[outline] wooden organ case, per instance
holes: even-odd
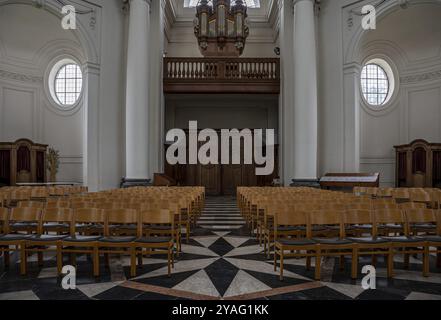
[[[416,140],[407,145],[395,146],[396,154],[396,187],[407,187],[428,188],[437,187],[441,188],[441,143],[430,143],[424,140]]]
[[[37,144],[27,139],[21,139],[14,142],[0,142],[0,186],[13,186],[19,183],[45,183],[47,178],[46,173],[47,164],[46,163],[47,145]]]

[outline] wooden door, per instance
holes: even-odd
[[[220,165],[199,165],[199,185],[204,186],[207,195],[221,195],[221,170]]]
[[[242,171],[243,165],[222,165],[221,175],[222,185],[222,195],[236,195],[236,191],[237,187],[243,185],[242,176]]]

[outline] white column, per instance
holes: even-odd
[[[280,16],[280,32],[279,34],[281,54],[281,88],[279,112],[279,122],[280,126],[279,130],[280,160],[280,172],[284,185],[289,186],[294,176],[294,157],[293,138],[294,134],[293,125],[294,97],[293,88],[294,78],[293,53],[294,49],[293,44],[294,37],[293,36],[294,25],[293,20],[293,2],[288,0],[279,0]]]
[[[317,70],[317,57],[314,0],[294,0],[294,107],[293,121],[294,129],[294,134],[292,138],[294,150],[294,176],[293,178],[297,180],[318,178],[318,133]]]
[[[344,129],[344,172],[360,172],[360,116],[359,112],[360,108],[360,91],[359,87],[360,83],[360,76],[361,66],[356,63],[344,65],[344,112],[345,116]]]
[[[150,68],[149,72],[150,76],[149,89],[150,87],[149,122],[149,135],[150,137],[148,145],[149,149],[149,173],[156,173],[163,172],[164,160],[164,141],[165,137],[164,130],[164,104],[163,81],[163,66],[164,44],[164,22],[165,0],[156,0],[151,2],[151,12],[150,43],[154,44],[150,49]]]
[[[126,179],[146,179],[151,178],[151,172],[148,171],[149,165],[148,145],[149,139],[149,114],[148,110],[149,102],[149,42],[150,14],[150,8],[151,0],[130,0],[130,9],[128,39],[127,60],[127,68],[126,107]]]
[[[100,183],[99,174],[100,170],[99,147],[99,107],[100,101],[99,97],[100,87],[100,70],[99,66],[93,63],[87,63],[83,66],[84,70],[84,77],[85,81],[84,86],[85,89],[84,94],[85,99],[84,118],[84,123],[85,127],[83,139],[83,184],[89,188],[89,191],[100,191]]]

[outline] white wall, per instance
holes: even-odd
[[[390,14],[382,18],[378,23],[377,30],[367,33],[363,40],[361,53],[363,60],[377,54],[383,54],[397,67],[396,78],[400,83],[397,95],[383,111],[376,111],[369,108],[362,102],[360,106],[362,111],[360,115],[361,125],[361,147],[360,157],[361,169],[365,171],[378,171],[382,173],[382,182],[386,185],[395,185],[395,158],[394,145],[405,144],[417,139],[425,139],[431,142],[441,142],[441,4],[422,4],[403,9],[399,8]]]
[[[122,10],[123,6],[120,0],[71,1],[80,12],[94,10],[91,14],[77,15],[77,30],[64,30],[61,26],[61,8],[58,2],[54,0],[45,1],[43,8],[36,8],[33,1],[0,1],[0,141],[9,141],[21,138],[30,138],[36,142],[48,144],[61,152],[61,165],[57,180],[79,181],[89,186],[92,190],[105,189],[117,187],[123,174],[123,125],[125,50],[125,15]],[[75,58],[83,68],[84,90],[80,104],[71,110],[60,110],[47,93],[47,77],[48,67],[57,59],[65,56]]]
[[[319,73],[320,163],[320,173],[347,171],[359,164],[360,171],[369,172],[380,171],[382,185],[394,186],[395,159],[393,146],[420,138],[435,142],[441,142],[441,3],[437,1],[409,1],[408,9],[403,9],[396,0],[388,1],[377,10],[378,15],[377,30],[365,31],[361,30],[361,18],[352,12],[360,12],[362,6],[373,1],[335,0],[321,0],[321,10],[318,21]],[[398,87],[397,95],[385,109],[377,111],[367,107],[361,100],[359,88],[359,74],[362,64],[368,57],[382,57],[389,61],[396,67]],[[352,155],[358,155],[353,162],[360,163],[348,163]]]
[[[173,95],[166,96],[166,130],[177,128],[188,129],[189,121],[198,121],[198,125],[199,129],[211,128],[214,129],[231,129],[235,128],[240,129],[248,128],[253,129],[273,129],[278,130],[278,96],[274,95]]]
[[[61,28],[60,21],[56,16],[44,10],[27,5],[15,4],[0,6],[0,119],[1,123],[0,134],[0,141],[14,141],[21,138],[28,138],[38,143],[44,143],[61,151],[61,164],[58,179],[64,181],[82,181],[83,149],[83,124],[84,110],[82,101],[74,110],[62,111],[53,106],[44,89],[45,74],[51,59],[62,52],[56,52],[64,47],[64,53],[76,55],[74,48],[79,46],[79,41],[72,31],[66,31]]]

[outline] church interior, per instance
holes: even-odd
[[[0,300],[441,300],[441,0],[0,0]],[[258,174],[266,164],[273,170],[268,174]]]

